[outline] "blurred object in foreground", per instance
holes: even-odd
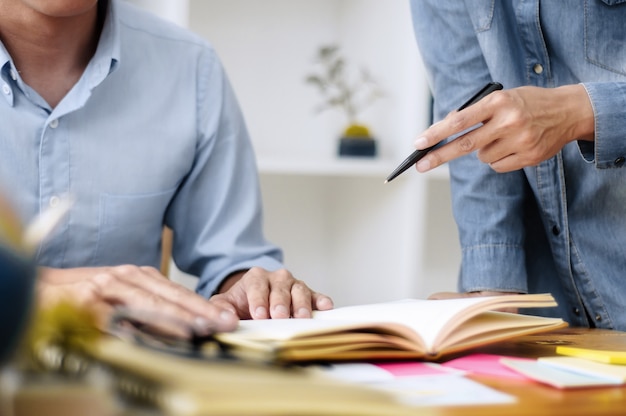
[[[0,375],[0,416],[33,416],[37,415],[54,416],[117,416],[121,414],[121,410],[114,396],[111,375],[107,371],[91,362],[85,355],[84,351],[94,347],[93,345],[102,334],[95,326],[95,317],[88,309],[80,308],[69,302],[60,302],[44,309],[40,307],[35,308],[32,318],[13,360]]]
[[[26,325],[32,301],[36,270],[34,263],[22,245],[22,228],[17,216],[8,203],[0,195],[0,313],[2,317],[0,321],[0,367],[6,362],[15,348]]]
[[[22,368],[28,371],[41,371],[58,373],[71,377],[80,376],[86,371],[85,360],[80,355],[90,349],[102,334],[96,327],[96,316],[89,309],[79,307],[68,301],[63,301],[46,308],[37,308],[26,334],[23,345],[17,358]]]
[[[6,368],[0,375],[0,415],[7,416],[121,416],[122,411],[110,389],[110,382],[106,374],[102,372],[85,377],[72,379],[54,374],[32,373],[23,373],[10,368]]]
[[[33,308],[34,288],[37,275],[37,269],[33,254],[41,242],[52,233],[56,226],[67,213],[72,205],[72,199],[68,197],[62,199],[60,204],[43,212],[37,217],[24,229],[16,213],[6,199],[0,194],[0,313],[2,317],[0,324],[0,366],[6,363],[15,349],[29,318],[29,311]]]

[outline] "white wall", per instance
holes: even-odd
[[[403,0],[386,0],[383,8],[378,0],[191,0],[190,28],[212,42],[223,61],[241,103],[259,158],[272,157],[328,158],[334,156],[337,138],[345,121],[342,114],[333,110],[317,115],[313,113],[321,98],[315,89],[303,81],[313,68],[314,56],[321,45],[337,43],[353,68],[368,67],[387,95],[364,113],[364,119],[380,139],[381,156],[396,159],[407,150],[418,126],[424,126],[426,115],[413,111],[419,106],[427,105],[427,91],[420,80],[418,56],[411,30],[408,3]]]
[[[332,295],[338,305],[372,302],[407,297],[424,297],[435,291],[454,290],[460,254],[451,214],[446,174],[422,175],[409,171],[389,185],[383,185],[384,177],[412,150],[412,139],[428,124],[429,96],[424,73],[412,34],[408,0],[188,0],[181,2],[189,21],[168,9],[179,0],[134,0],[198,33],[214,45],[225,67],[242,107],[258,158],[265,213],[265,227],[268,238],[285,249],[287,268],[318,290]],[[316,115],[313,110],[322,100],[316,90],[303,81],[311,70],[318,47],[331,43],[338,44],[352,67],[366,66],[386,93],[385,97],[362,115],[377,138],[380,156],[374,161],[366,161],[354,166],[336,157],[336,141],[345,123],[342,113],[330,111]],[[196,282],[174,270],[173,278],[191,286]]]

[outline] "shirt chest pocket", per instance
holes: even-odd
[[[466,0],[466,7],[476,33],[480,33],[489,30],[491,27],[494,15],[495,4],[495,0]]]
[[[604,69],[621,74],[626,75],[626,0],[585,0],[585,55],[588,62]]]
[[[96,253],[96,264],[103,265],[110,265],[129,264],[157,266],[160,259],[160,240],[165,212],[177,188],[161,192],[146,194],[121,195],[105,194],[100,197],[100,223]]]

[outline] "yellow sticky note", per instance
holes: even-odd
[[[559,346],[555,349],[557,354],[581,358],[605,363],[626,365],[626,351],[616,351],[580,348],[576,347]]]

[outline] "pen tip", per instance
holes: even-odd
[[[389,182],[388,180],[385,180],[384,183],[385,184]]]

